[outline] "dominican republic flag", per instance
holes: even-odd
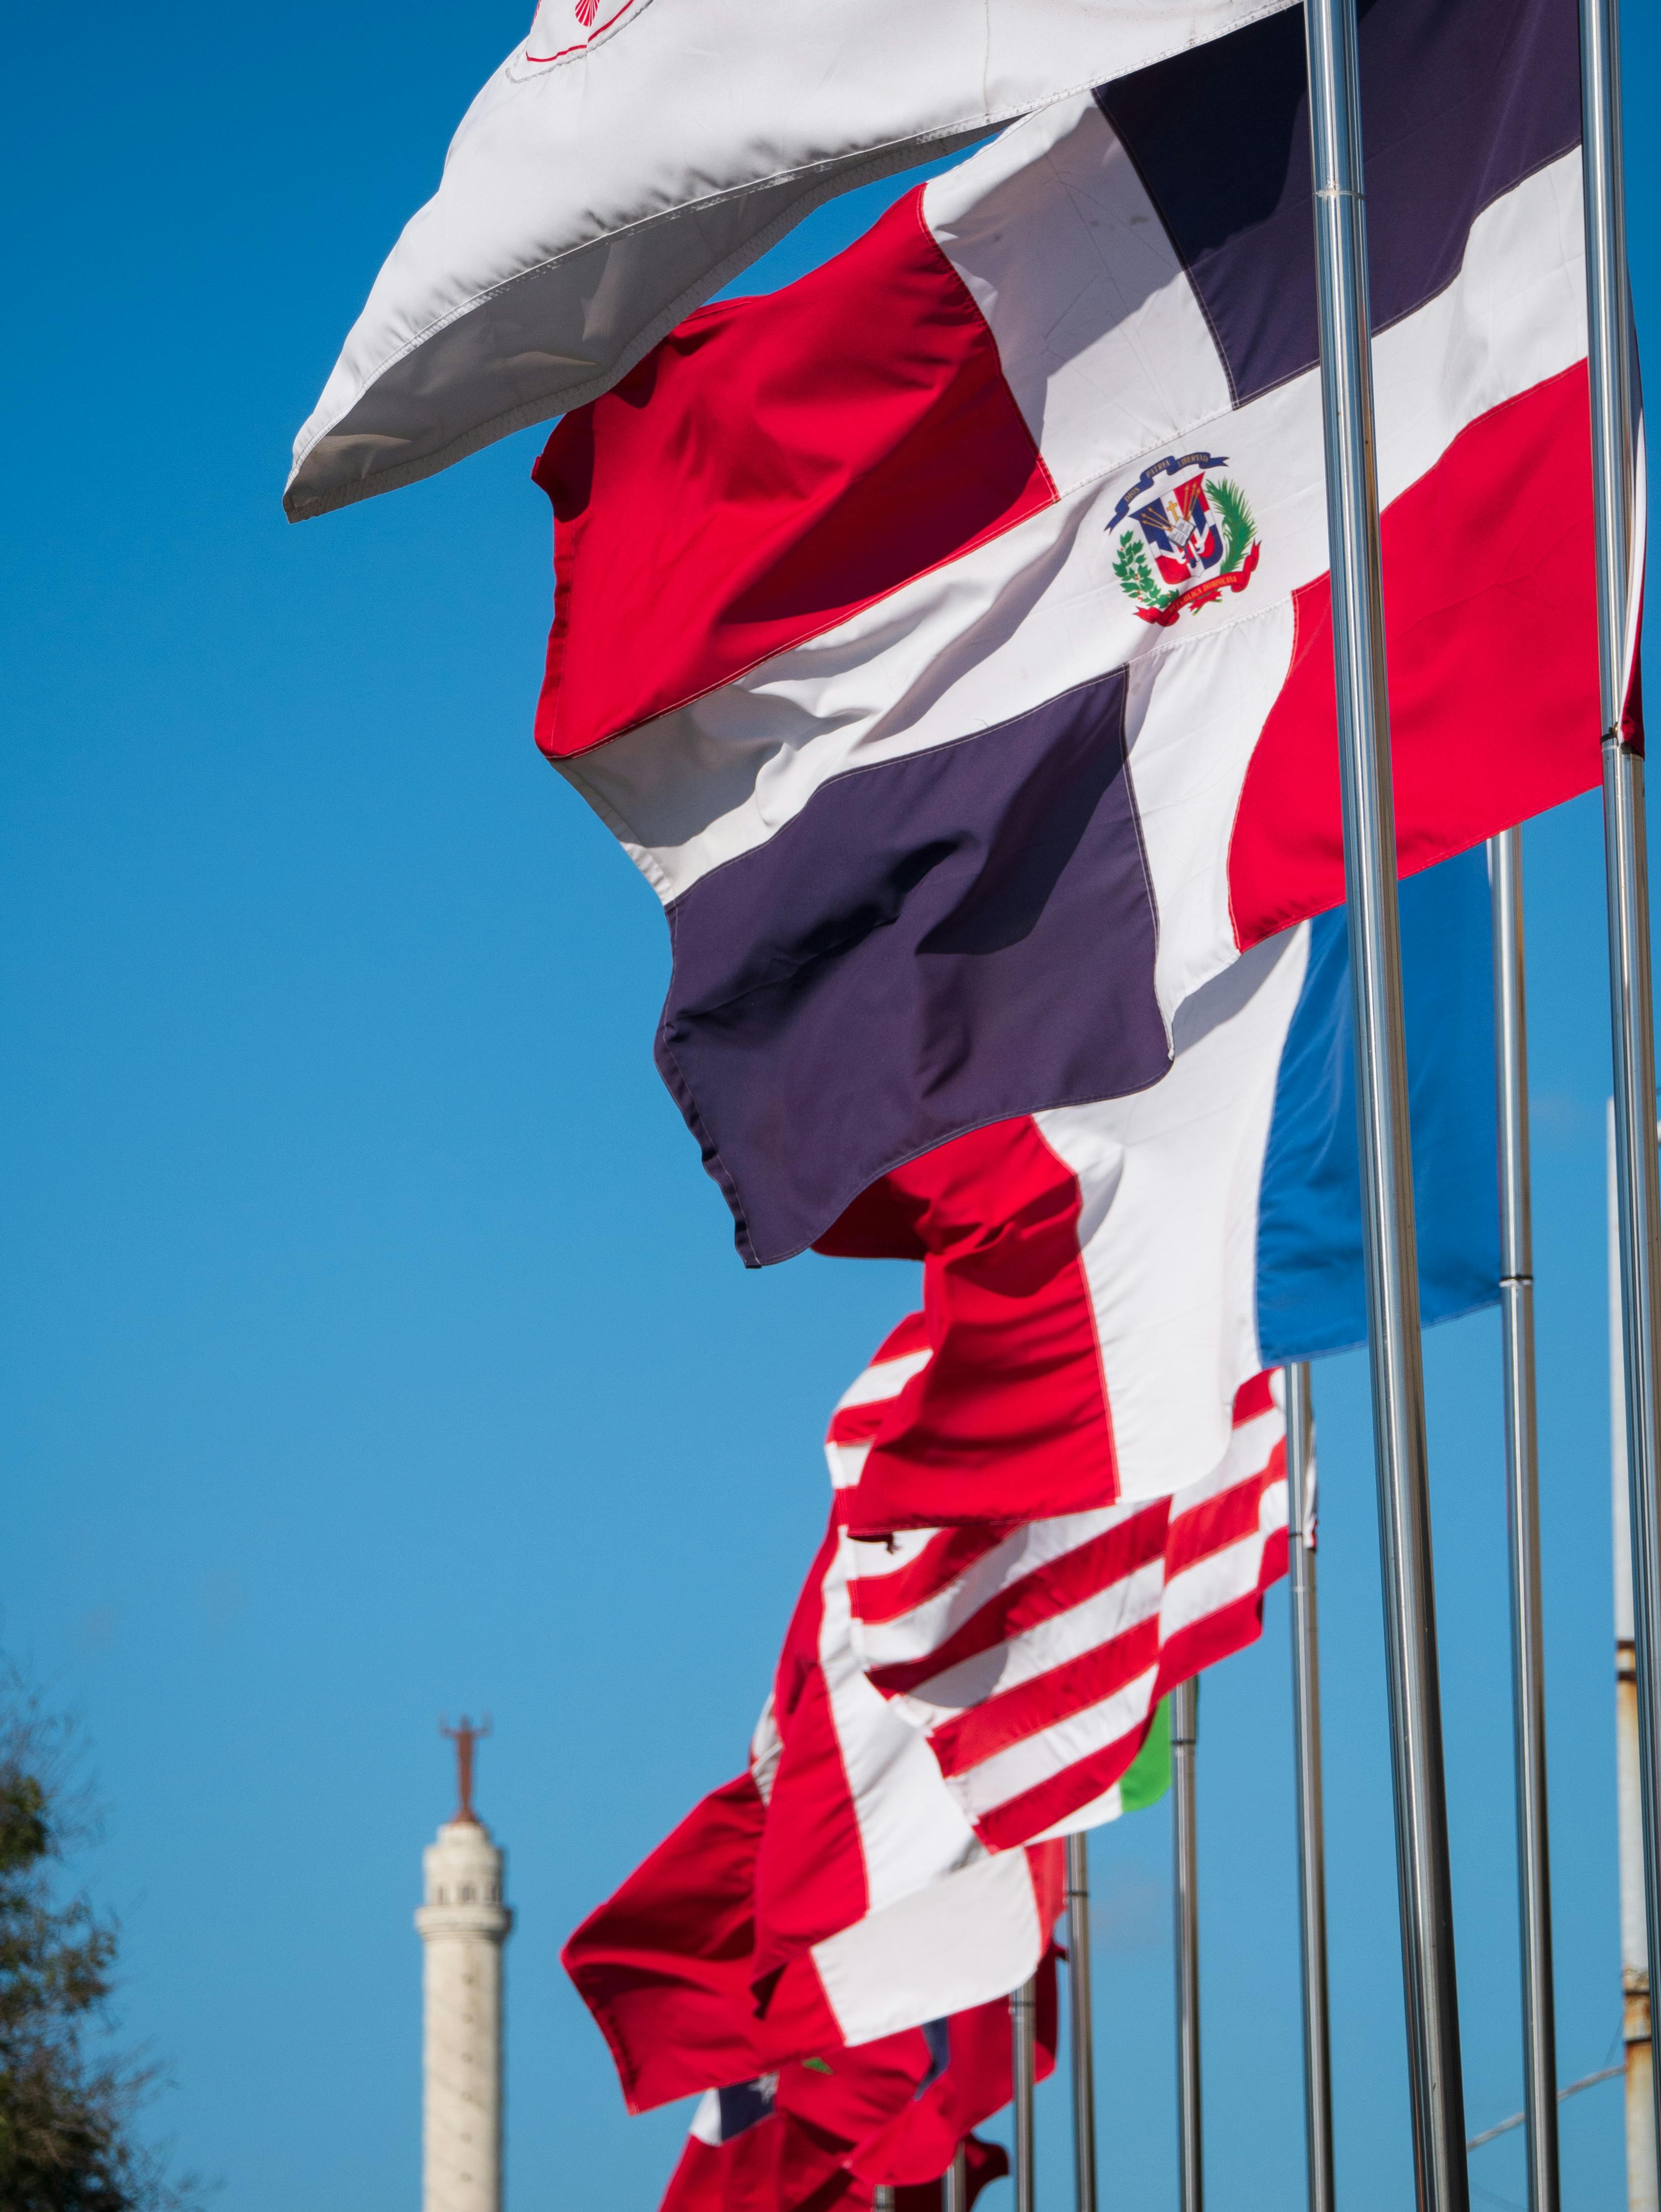
[[[295,520],[426,476],[495,439],[598,396],[681,319],[823,201],[864,182],[958,149],[1048,100],[1175,53],[1284,5],[1287,0],[800,0],[770,14],[740,0],[540,0],[528,33],[481,91],[455,134],[435,196],[408,224],[377,279],[314,412],[297,436],[285,507]]]
[[[1277,15],[1037,113],[897,204],[855,246],[781,294],[706,307],[554,434],[536,470],[555,507],[555,609],[538,739],[621,841],[666,906],[674,961],[656,1055],[756,1265],[826,1239],[872,1183],[947,1141],[1018,1118],[1150,1092],[1182,1047],[1178,1009],[1250,950],[1343,895],[1303,23],[1297,11]],[[1398,855],[1413,872],[1597,782],[1599,748],[1574,0],[1372,0],[1360,30]],[[1220,1425],[1247,1368],[1208,1394]]]
[[[997,1851],[1096,1825],[1148,1798],[1132,1779],[1133,1761],[1168,1776],[1167,1731],[1155,1723],[1168,1690],[1258,1638],[1265,1591],[1287,1571],[1287,1490],[1279,1376],[1263,1374],[1238,1394],[1231,1444],[1214,1475],[1166,1498],[1020,1523],[911,1530],[881,1542],[841,1538],[852,1644],[867,1680],[929,1745],[947,1789],[983,1844]],[[928,1354],[920,1315],[895,1329],[832,1415],[826,1450],[843,1499],[855,1498],[876,1422]]]
[[[1047,1110],[963,1135],[893,1171],[867,1192],[822,1249],[922,1260],[924,1302],[916,1339],[894,1392],[870,1382],[871,1403],[837,1417],[862,1422],[861,1477],[842,1507],[855,1535],[1065,1515],[1163,1496],[1212,1476],[1231,1449],[1238,1395],[1266,1369],[1366,1341],[1365,1286],[1347,939],[1342,911],[1264,940],[1190,998],[1177,1015],[1175,1064],[1155,1085],[1131,1097]],[[1444,861],[1402,884],[1400,909],[1422,1317],[1435,1323],[1496,1300],[1499,1267],[1490,901],[1484,851]]]
[[[938,2124],[916,2129],[910,2108],[949,2065],[962,2076],[993,2073],[1001,2051],[1003,2087],[997,2102],[1007,2102],[1010,2037],[1006,2008],[986,2008],[988,2019],[929,2023],[928,2048],[941,2062],[922,2089],[914,2088],[910,2071],[862,2053],[843,2058],[833,2094],[837,2106],[865,2106],[854,2124],[899,2106],[873,2136],[856,2142],[818,2118],[806,2119],[788,2102],[801,2077],[769,2075],[733,2089],[708,2092],[701,2100],[660,2212],[853,2212],[873,2203],[873,2180],[849,2162],[883,2166],[891,2162],[892,2140],[909,2135],[938,2137]],[[964,2140],[970,2205],[988,2183],[1008,2173],[1008,2160],[1001,2147],[970,2135]],[[897,2212],[943,2212],[941,2179],[897,2186]],[[1053,2069],[1053,2035],[1043,2051],[1043,2072]],[[807,2102],[821,2107],[832,2100],[809,2092]],[[838,2110],[835,2117],[845,2125],[852,2115]],[[957,2046],[974,2045],[959,2058]]]

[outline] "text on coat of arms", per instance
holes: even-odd
[[[1244,589],[1257,565],[1261,551],[1255,520],[1242,489],[1229,478],[1207,473],[1226,464],[1227,457],[1197,452],[1152,463],[1121,498],[1106,527],[1110,534],[1129,521],[1117,540],[1112,563],[1114,573],[1142,620],[1165,627],[1175,623],[1184,610],[1196,612],[1223,594]]]

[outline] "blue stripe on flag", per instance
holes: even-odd
[[[1486,852],[1479,848],[1402,883],[1399,895],[1422,1318],[1429,1324],[1497,1301],[1499,1250],[1490,908]],[[1341,909],[1312,921],[1308,971],[1283,1050],[1260,1192],[1257,1252],[1258,1330],[1265,1366],[1351,1347],[1366,1341],[1359,1158],[1345,915]]]

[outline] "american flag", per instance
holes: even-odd
[[[878,1542],[843,1535],[855,1648],[869,1680],[928,1740],[946,1784],[982,1842],[995,1851],[1092,1825],[1117,1813],[1116,1784],[1140,1748],[1159,1699],[1170,1688],[1259,1636],[1263,1593],[1287,1568],[1287,1498],[1279,1375],[1259,1374],[1237,1393],[1230,1447],[1212,1475],[1166,1498],[1027,1522],[900,1531]],[[897,1327],[834,1411],[825,1448],[843,1519],[887,1405],[929,1358],[921,1315]]]

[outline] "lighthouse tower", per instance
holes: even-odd
[[[490,1727],[474,1728],[465,1716],[459,1728],[442,1731],[457,1747],[459,1808],[424,1853],[424,1901],[414,1918],[424,1946],[423,2212],[501,2212],[502,2110],[502,1946],[514,1917],[503,1902],[503,1855],[472,1808],[474,1747]]]

